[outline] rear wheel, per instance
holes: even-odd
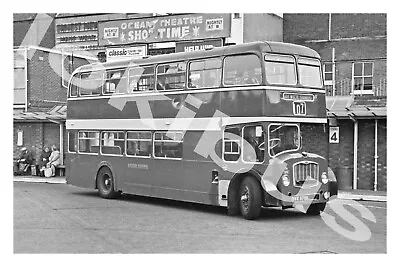
[[[109,168],[105,167],[102,167],[98,173],[96,181],[97,185],[97,188],[100,196],[104,198],[109,199],[115,198],[119,196],[119,192],[114,191],[114,181],[112,173]]]
[[[239,205],[242,216],[246,219],[251,220],[258,218],[261,210],[262,196],[261,188],[258,181],[255,178],[248,176],[242,182],[239,189]]]
[[[308,215],[320,215],[321,212],[325,209],[326,205],[326,203],[318,203],[314,204],[311,204],[308,209],[307,212]]]

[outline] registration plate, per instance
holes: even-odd
[[[309,199],[308,196],[304,196],[305,195],[301,196],[292,196],[292,200],[295,201],[305,201]]]

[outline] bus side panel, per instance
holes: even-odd
[[[214,205],[218,205],[218,184],[212,184],[212,170],[218,170],[221,168],[207,155],[212,152],[207,150],[215,149],[216,154],[219,158],[221,153],[220,139],[222,135],[220,131],[208,132],[204,133],[203,131],[187,131],[185,134],[183,149],[185,158],[184,163],[184,189],[186,193],[186,199],[190,201]],[[208,148],[204,146],[203,140],[206,140],[209,146]],[[202,147],[197,147],[198,145]]]
[[[150,158],[119,157],[108,157],[107,160],[113,167],[114,174],[116,179],[117,189],[125,193],[132,194],[148,196],[152,195],[151,194],[151,187],[153,176],[152,174],[153,170],[153,160]]]
[[[221,92],[221,101],[220,110],[224,113],[230,116],[237,117],[258,117],[262,116],[265,106],[265,90],[261,89],[261,90],[239,90],[227,92]]]
[[[154,159],[154,173],[152,181],[151,196],[163,198],[180,200],[184,200],[183,181],[184,180],[183,173],[183,160],[165,159]]]
[[[96,185],[95,184],[95,179],[97,172],[97,167],[99,163],[99,159],[97,155],[86,155],[74,153],[67,153],[67,162],[66,167],[67,179],[67,183],[73,185],[80,187],[86,188],[90,188],[94,189]]]

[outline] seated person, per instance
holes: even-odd
[[[59,165],[60,165],[60,153],[55,145],[53,145],[51,149],[52,150],[51,154],[49,158],[49,162],[46,165],[46,169],[51,168],[51,176],[55,176],[55,167]]]
[[[26,175],[28,170],[30,166],[33,162],[33,157],[31,152],[25,147],[24,147],[22,148],[21,149],[21,153],[19,158],[15,164],[14,167],[14,174],[19,175]]]
[[[244,137],[247,142],[251,145],[251,148],[244,146],[244,160],[247,161],[258,162],[262,162],[264,159],[264,148],[263,150],[264,143],[263,139],[264,140],[263,136],[259,137],[256,136],[256,133],[255,128],[257,127],[246,127],[245,130]],[[255,156],[257,158],[251,158]]]
[[[40,176],[44,177],[44,171],[48,162],[49,162],[49,158],[51,154],[51,152],[48,146],[45,146],[40,156],[38,167],[39,168]]]

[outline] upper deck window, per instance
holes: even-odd
[[[295,59],[293,56],[281,55],[269,54],[264,55],[267,82],[271,84],[284,85],[296,85],[297,83],[296,78]]]
[[[185,87],[186,79],[186,62],[173,62],[175,63],[161,64],[157,66],[157,90],[171,90],[182,89]]]
[[[106,72],[104,86],[103,93],[106,94],[110,94],[127,93],[127,69],[116,69],[118,70],[112,69],[114,70],[107,70]]]
[[[82,73],[80,76],[80,81],[79,92],[80,96],[94,95],[98,95],[101,93],[101,89],[103,81],[103,73],[98,71],[99,72],[90,72]]]
[[[190,62],[189,69],[189,77],[188,88],[212,88],[219,87],[221,82],[221,78],[222,60],[218,58],[209,59],[201,60]]]
[[[300,84],[304,86],[315,87],[321,88],[322,86],[321,70],[320,65],[320,61],[316,59],[304,58],[299,58],[298,61],[298,65],[300,81]]]
[[[154,66],[136,66],[138,67],[130,68],[129,71],[129,84],[130,92],[135,91],[144,91],[153,90],[154,88],[155,79],[154,74],[155,70]]]
[[[249,55],[245,55],[229,56],[225,58],[224,63],[224,85],[227,86],[250,85],[257,85],[261,83],[262,79],[261,70],[261,66],[260,61],[257,55],[251,54]]]

